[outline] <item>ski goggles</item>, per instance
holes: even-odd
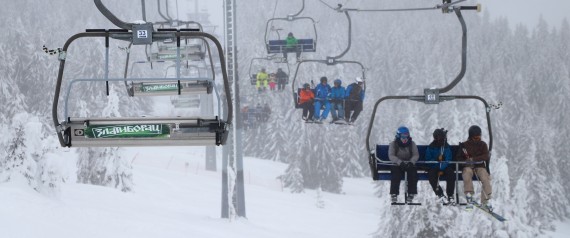
[[[403,140],[405,139],[408,139],[409,138],[409,134],[405,133],[407,134],[401,134],[400,133],[399,138]]]

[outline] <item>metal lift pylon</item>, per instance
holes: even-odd
[[[227,141],[228,146],[224,146],[223,150],[222,173],[222,206],[221,217],[232,219],[235,217],[246,217],[245,204],[243,166],[243,157],[242,136],[243,130],[239,113],[237,123],[231,128],[232,132]],[[230,96],[232,96],[234,110],[240,109],[237,71],[236,28],[236,0],[224,0],[224,24],[225,46],[225,55],[227,62],[228,79],[231,86],[232,92]]]

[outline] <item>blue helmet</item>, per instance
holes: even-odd
[[[398,128],[396,134],[396,138],[401,138],[403,134],[404,135],[408,137],[409,137],[410,133],[408,128],[404,126],[402,126]]]
[[[337,80],[334,80],[334,84],[338,84],[341,85],[342,83],[343,82],[339,79],[335,79]]]

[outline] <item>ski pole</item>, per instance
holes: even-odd
[[[473,168],[474,172],[475,175],[477,179],[480,183],[483,194],[484,195],[486,200],[487,200],[488,202],[489,198],[485,191],[484,190],[482,181],[479,179],[478,172],[476,168]]]

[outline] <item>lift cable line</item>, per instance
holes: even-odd
[[[433,10],[442,9],[446,14],[452,8],[459,8],[462,10],[475,10],[480,11],[480,5],[474,6],[452,6],[467,0],[460,0],[453,2],[448,1],[444,0],[444,3],[431,7],[409,8],[405,8],[383,9],[366,9],[348,8],[344,8],[340,3],[338,8],[334,8],[339,11],[343,11],[364,12],[391,12],[414,11],[420,11]],[[320,1],[324,4],[331,8],[333,8],[321,0]]]

